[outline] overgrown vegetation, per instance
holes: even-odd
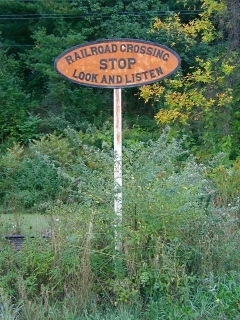
[[[124,217],[121,229],[124,246],[122,255],[114,250],[113,180],[112,175],[113,153],[107,142],[103,140],[101,150],[91,143],[97,140],[98,132],[91,127],[86,135],[70,129],[66,130],[61,138],[55,135],[35,141],[27,148],[16,146],[1,157],[1,194],[2,212],[39,212],[53,219],[47,231],[48,238],[42,238],[42,234],[36,234],[34,238],[27,237],[22,250],[16,253],[2,237],[1,268],[2,311],[4,319],[19,319],[105,319],[177,319],[183,317],[187,319],[236,319],[239,315],[240,288],[239,283],[239,193],[240,169],[237,160],[231,167],[224,163],[224,154],[220,154],[209,163],[200,164],[182,148],[181,143],[171,138],[167,130],[156,141],[140,142],[124,148],[124,200],[123,207]]]

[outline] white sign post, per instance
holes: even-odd
[[[122,222],[122,104],[121,89],[114,89],[114,201],[115,223],[114,229],[115,235],[115,249],[120,252],[122,251],[122,238],[120,229]]]

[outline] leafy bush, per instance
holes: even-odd
[[[123,241],[123,252],[117,253],[114,248],[113,175],[113,153],[110,147],[99,149],[93,144],[86,145],[83,140],[91,140],[99,136],[99,132],[93,130],[83,134],[67,128],[62,137],[51,135],[30,145],[27,151],[17,147],[0,159],[4,165],[1,169],[5,188],[2,196],[5,201],[14,195],[19,195],[20,191],[30,192],[30,199],[35,199],[34,206],[38,201],[38,209],[47,201],[45,212],[52,220],[49,241],[29,239],[20,254],[4,248],[0,254],[1,286],[7,294],[25,302],[22,310],[29,311],[38,300],[38,294],[43,297],[41,304],[46,309],[45,317],[55,303],[61,302],[64,307],[68,302],[78,300],[78,304],[70,304],[69,309],[73,319],[81,318],[84,309],[105,305],[117,308],[131,306],[137,309],[141,303],[145,310],[139,318],[148,319],[175,318],[197,319],[201,317],[205,319],[234,319],[238,316],[239,290],[238,280],[239,268],[239,230],[239,203],[233,201],[231,206],[216,206],[216,195],[225,197],[222,181],[233,186],[232,194],[236,197],[238,173],[234,171],[235,165],[230,168],[225,167],[225,181],[219,178],[213,164],[200,164],[181,147],[181,143],[171,138],[166,130],[157,140],[146,143],[140,142],[124,149],[123,166],[123,222],[119,228]],[[12,189],[12,195],[6,189],[7,181]]]
[[[47,156],[42,156],[36,153],[33,157],[23,156],[19,163],[7,163],[7,157],[2,158],[3,165],[1,169],[1,176],[3,177],[1,197],[4,203],[11,208],[16,207],[29,209],[45,201],[56,199],[59,194],[67,185],[67,181],[59,175],[58,170]]]

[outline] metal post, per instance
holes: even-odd
[[[115,249],[120,252],[122,251],[122,240],[121,233],[119,230],[121,226],[122,222],[122,106],[121,99],[122,101],[121,93],[121,89],[114,89],[114,200],[115,222]]]

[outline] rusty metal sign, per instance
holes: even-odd
[[[177,53],[166,46],[151,42],[142,40],[130,39],[108,39],[106,40],[91,42],[73,47],[62,53],[55,61],[55,68],[60,75],[73,82],[86,86],[108,88],[120,88],[141,86],[159,81],[175,72],[180,67],[180,58]]]

